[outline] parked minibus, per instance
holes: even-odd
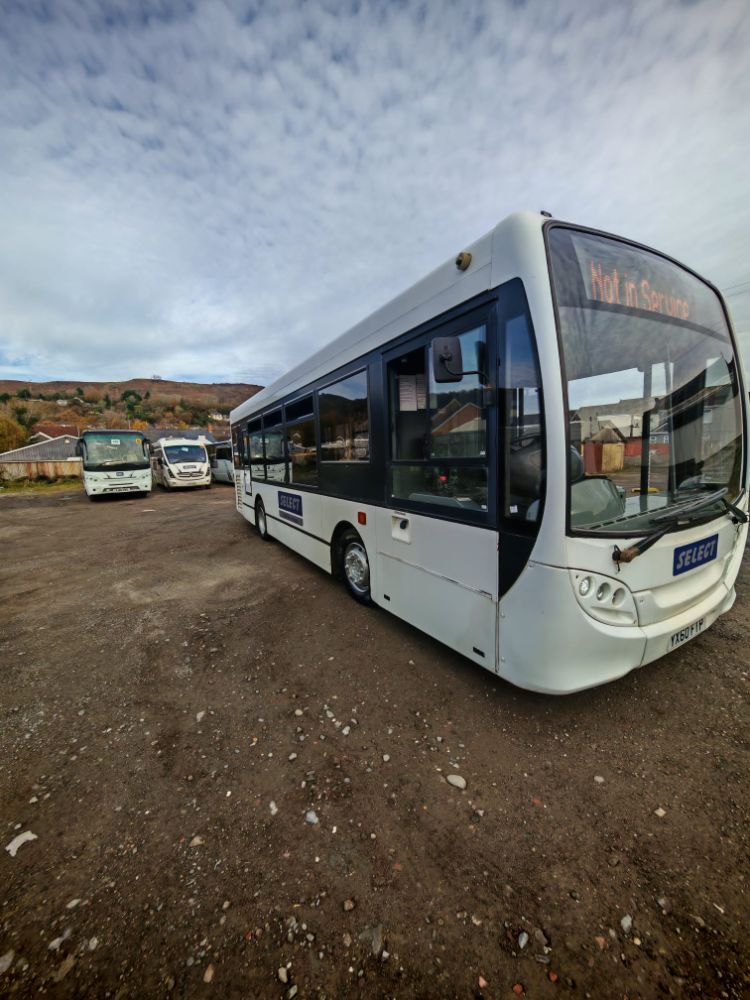
[[[611,681],[693,640],[731,608],[748,529],[747,401],[742,368],[726,305],[716,287],[689,268],[637,242],[531,213],[516,214],[231,413],[237,508],[264,539],[275,538],[341,579],[353,597],[385,608],[489,670],[526,689],[563,694]]]
[[[129,430],[91,429],[83,432],[77,442],[76,453],[81,457],[83,486],[87,496],[93,500],[105,495],[128,493],[145,496],[152,490],[152,477],[149,452],[149,443],[142,432]]]
[[[209,487],[211,482],[211,472],[207,450],[203,443],[196,440],[176,437],[158,439],[153,448],[152,465],[154,480],[166,489],[172,489],[194,487]]]

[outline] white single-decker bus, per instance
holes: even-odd
[[[146,495],[152,490],[152,478],[149,451],[149,443],[142,432],[128,430],[93,429],[84,431],[78,441],[76,450],[82,461],[82,478],[86,495],[92,500],[104,495],[127,493]]]
[[[354,597],[385,608],[488,669],[526,689],[558,693],[575,691],[615,679],[694,639],[732,606],[747,533],[746,389],[727,309],[717,289],[685,266],[638,243],[530,213],[518,213],[231,413],[237,509],[267,538],[276,538],[343,580]]]

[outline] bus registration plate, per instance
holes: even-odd
[[[695,622],[673,634],[670,639],[668,650],[671,650],[691,639],[701,632],[704,626],[705,618],[700,618]]]

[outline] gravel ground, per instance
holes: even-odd
[[[235,511],[230,487],[93,504],[80,495],[0,499],[0,831],[3,848],[28,830],[37,838],[0,853],[0,994],[18,996],[123,997],[593,997],[745,997],[750,989],[748,917],[748,569],[742,570],[736,607],[710,630],[661,661],[605,688],[561,699],[524,693],[489,675],[386,613],[356,605],[336,582],[278,544],[265,545]]]

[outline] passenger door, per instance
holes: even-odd
[[[389,448],[387,499],[390,509],[380,514],[377,534],[378,562],[375,577],[376,600],[384,607],[489,669],[495,670],[497,618],[497,550],[495,481],[496,425],[492,394],[496,392],[493,312],[486,309],[439,328],[385,357]],[[437,383],[432,370],[432,340],[438,336],[458,337],[461,347],[461,371],[467,373],[455,382]]]

